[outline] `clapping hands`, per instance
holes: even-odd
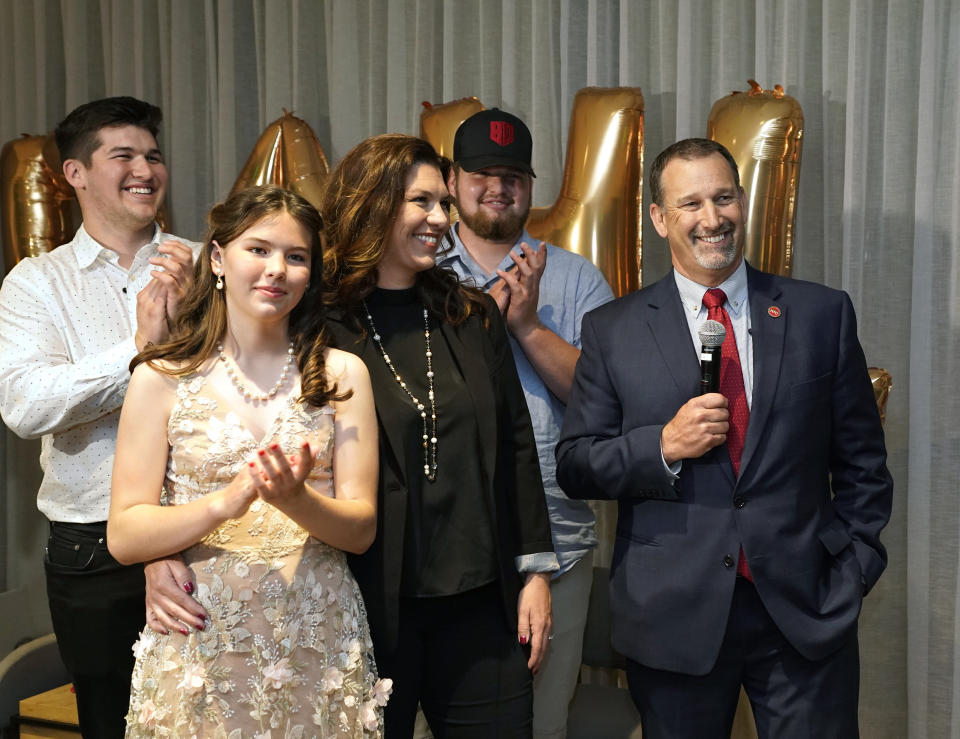
[[[524,334],[539,325],[537,311],[539,299],[539,283],[546,265],[546,245],[542,242],[534,249],[525,242],[521,244],[521,254],[511,251],[510,256],[515,266],[507,270],[497,270],[497,274],[501,279],[488,292],[493,297],[505,318],[509,330],[518,340]]]
[[[254,457],[236,476],[227,487],[212,495],[211,507],[215,516],[223,520],[239,518],[244,515],[253,501],[259,498],[281,510],[298,499],[305,492],[305,481],[312,467],[314,459],[309,442],[304,441],[300,446],[296,455],[287,458],[278,444],[273,443],[258,451]]]
[[[270,444],[266,449],[259,449],[255,460],[249,463],[248,469],[253,489],[258,497],[282,510],[284,504],[292,500],[304,492],[305,488],[304,483],[313,465],[314,460],[309,442],[304,441],[300,446],[296,455],[286,457],[277,443]]]

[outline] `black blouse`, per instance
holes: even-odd
[[[424,475],[423,422],[410,397],[401,389],[384,361],[369,368],[378,412],[403,425],[404,449],[402,463],[407,483],[407,515],[400,595],[419,597],[449,595],[463,592],[497,580],[498,570],[491,517],[483,492],[490,482],[482,479],[479,435],[473,403],[453,355],[434,319],[430,318],[431,342],[437,422],[437,478],[432,482]],[[377,289],[365,299],[383,346],[409,390],[429,409],[423,307],[415,289],[387,290]]]

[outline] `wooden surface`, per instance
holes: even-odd
[[[20,701],[19,708],[21,722],[20,731],[20,739],[74,739],[80,736],[78,728],[78,717],[75,697],[69,683],[60,687]],[[50,727],[32,723],[30,719],[38,719],[73,725],[76,729]]]
[[[19,735],[20,739],[80,739],[81,737],[79,730],[70,730],[51,727],[22,724]]]

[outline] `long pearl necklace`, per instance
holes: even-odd
[[[428,480],[435,481],[438,466],[437,461],[437,418],[434,388],[434,375],[432,364],[431,336],[427,308],[423,307],[426,371],[430,409],[429,425],[424,404],[412,393],[394,366],[382,343],[367,305],[363,300],[363,305],[372,334],[373,339],[394,379],[410,399],[421,416],[423,428],[422,433],[422,442],[424,458],[423,473]]]
[[[226,371],[232,382],[240,394],[247,400],[266,402],[272,399],[276,396],[286,380],[294,360],[295,351],[293,341],[291,341],[287,351],[287,358],[278,380],[267,393],[252,392],[240,379],[240,371],[234,362],[225,354],[222,344],[217,345],[220,360],[224,363]]]

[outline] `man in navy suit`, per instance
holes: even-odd
[[[669,242],[674,269],[663,280],[587,314],[582,324],[582,349],[557,451],[559,483],[570,496],[617,499],[619,511],[610,587],[613,645],[628,658],[627,681],[642,718],[644,739],[729,737],[741,684],[751,700],[760,737],[856,737],[859,676],[857,621],[863,597],[884,570],[887,556],[878,536],[890,516],[892,493],[881,426],[849,296],[824,286],[759,272],[743,262],[746,204],[735,161],[722,145],[703,139],[688,139],[669,146],[655,161],[650,176],[652,219],[657,232]],[[726,326],[719,391],[700,394],[699,327],[710,317]]]

